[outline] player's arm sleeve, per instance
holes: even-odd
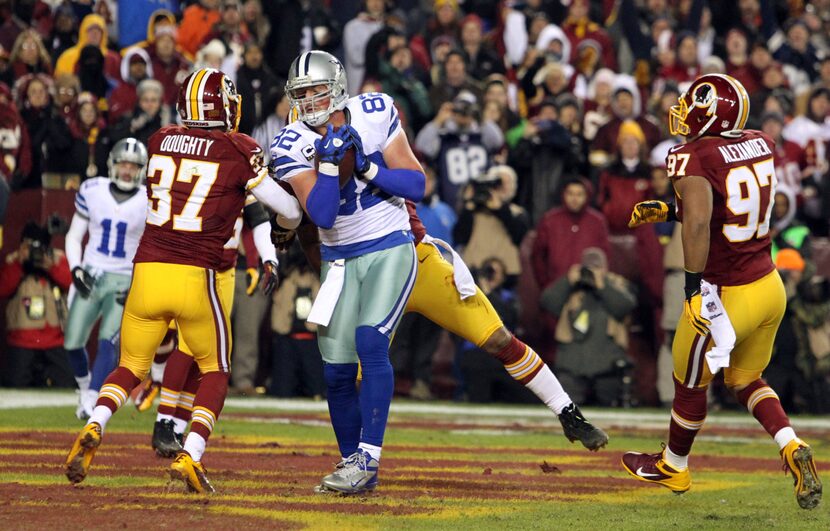
[[[260,180],[250,191],[256,198],[277,213],[277,220],[281,227],[292,229],[296,228],[299,224],[302,218],[302,209],[297,199],[289,194],[278,185],[271,179],[267,177]]]
[[[66,257],[68,261],[70,270],[74,269],[76,266],[80,266],[82,261],[82,245],[83,239],[88,229],[89,223],[89,219],[81,215],[79,210],[73,217],[68,231],[65,238],[65,249]]]
[[[255,246],[263,263],[270,261],[278,264],[275,247],[271,241],[270,236],[271,229],[270,222],[266,219],[265,221],[254,226],[252,230],[252,234]]]

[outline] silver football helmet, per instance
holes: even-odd
[[[334,111],[343,109],[348,99],[347,84],[345,71],[340,61],[330,54],[322,51],[314,50],[302,54],[294,60],[289,70],[289,76],[285,87],[288,98],[297,119],[315,127],[325,124],[329,117]],[[306,88],[323,84],[327,89],[311,96],[306,95]],[[329,104],[324,105],[327,99]]]
[[[146,148],[143,143],[134,138],[126,138],[117,142],[110,151],[107,163],[110,180],[122,191],[132,191],[145,181],[148,161],[148,153]],[[117,162],[130,162],[137,165],[138,169],[132,179],[128,181],[121,179],[118,173]]]

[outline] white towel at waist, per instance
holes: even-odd
[[[423,242],[429,244],[445,249],[450,253],[450,262],[453,267],[453,271],[454,283],[462,301],[476,294],[476,285],[472,275],[468,268],[456,251],[446,242],[440,239],[434,238],[427,234],[423,238]]]
[[[730,363],[730,355],[736,341],[736,334],[723,304],[718,294],[717,287],[704,280],[701,283],[701,316],[710,321],[709,329],[715,346],[705,354],[706,360],[710,370],[713,375],[717,373],[719,369],[728,367]]]
[[[340,296],[344,284],[345,266],[345,259],[339,259],[329,263],[330,267],[324,281],[319,290],[307,319],[308,322],[323,326],[328,326],[332,315]]]

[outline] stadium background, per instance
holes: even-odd
[[[581,177],[594,192],[590,205],[608,228],[604,246],[610,270],[626,278],[637,294],[638,305],[627,320],[626,358],[633,366],[617,377],[635,379],[628,403],[654,405],[668,401],[659,389],[658,356],[666,332],[661,328],[664,289],[672,271],[664,262],[673,227],[652,227],[633,233],[624,226],[632,203],[659,194],[664,154],[672,143],[664,116],[680,90],[702,72],[725,72],[743,81],[752,96],[751,127],[782,130],[776,161],[778,177],[791,187],[797,207],[793,223],[804,225],[811,235],[797,248],[817,276],[830,277],[828,145],[830,138],[830,4],[827,0],[711,2],[701,0],[509,1],[483,0],[316,1],[272,0],[176,2],[159,0],[85,1],[0,0],[0,106],[2,110],[2,181],[11,189],[0,259],[17,248],[23,225],[30,220],[53,225],[53,247],[62,248],[58,217],[68,222],[73,212],[74,187],[90,173],[102,173],[101,153],[124,135],[149,136],[156,126],[174,119],[173,98],[177,82],[196,66],[218,65],[235,79],[244,99],[242,131],[253,135],[266,149],[286,114],[280,103],[287,67],[297,54],[313,47],[328,50],[344,60],[351,94],[380,90],[395,96],[411,142],[426,147],[431,127],[439,142],[438,151],[418,150],[436,177],[437,196],[459,221],[434,226],[467,244],[477,270],[493,254],[507,266],[507,282],[497,294],[516,315],[512,327],[551,362],[557,358],[552,319],[539,308],[540,292],[574,264],[573,256],[540,255],[538,242],[548,211],[560,207],[559,194],[565,182]],[[518,186],[510,209],[515,223],[504,230],[512,251],[505,255],[481,242],[464,200],[453,201],[459,184],[482,177],[490,165],[514,168]],[[459,347],[444,334],[430,355],[428,396],[464,399]],[[261,331],[257,384],[269,384],[270,367],[280,359],[273,345],[272,319],[265,315]],[[162,107],[149,113],[138,101],[140,61],[163,88]],[[828,410],[828,394],[779,389],[786,407],[815,412]],[[448,135],[443,125],[451,114],[468,114],[485,130],[497,130],[495,144],[476,134]],[[101,25],[91,13],[102,17],[106,40],[99,53],[83,49],[82,23]],[[450,150],[472,148],[486,149],[486,164],[469,157],[456,167]],[[813,368],[802,375],[817,389],[827,389],[827,371]],[[409,394],[415,376],[405,367],[398,376],[400,394]],[[79,109],[91,103],[99,115],[92,125],[81,124]],[[30,89],[39,82],[50,94],[44,105]],[[55,131],[67,131],[72,145],[58,149]],[[633,156],[620,152],[629,137],[638,143]],[[257,67],[256,49],[261,50],[263,67]],[[620,108],[628,94],[632,110]]]

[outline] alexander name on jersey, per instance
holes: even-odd
[[[159,147],[160,151],[179,153],[183,155],[194,155],[204,157],[208,157],[210,149],[216,140],[203,138],[199,138],[188,135],[172,135],[164,138]]]
[[[740,162],[772,154],[766,142],[763,138],[754,138],[741,142],[717,147],[726,163]]]

